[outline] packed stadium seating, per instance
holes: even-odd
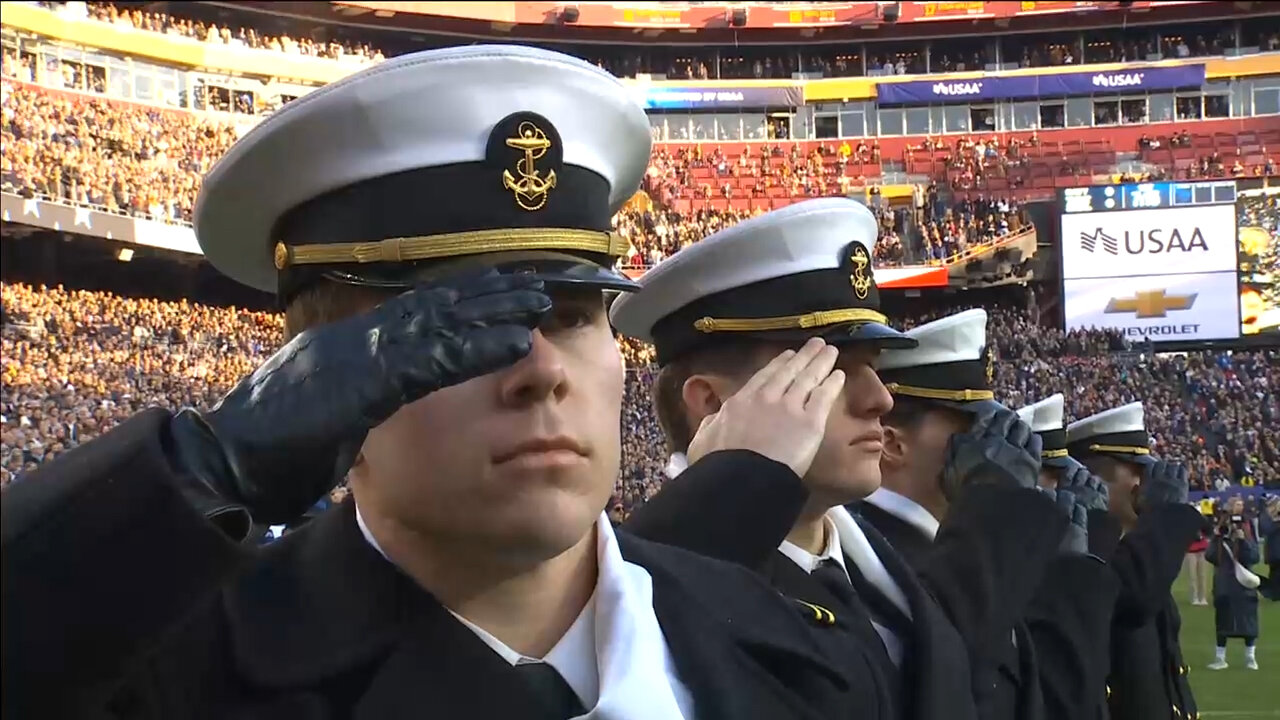
[[[188,222],[201,176],[237,137],[233,126],[182,111],[166,110],[9,80],[3,88],[3,163],[0,167],[0,187],[24,196],[60,199],[75,204],[163,222]],[[654,202],[644,209],[628,208],[618,219],[620,230],[632,240],[636,251],[630,262],[637,267],[649,266],[684,244],[744,217],[803,198],[849,193],[851,176],[844,172],[849,148],[847,144],[760,145],[756,157],[747,150],[730,157],[720,146],[675,148],[656,152],[645,186]],[[909,238],[905,253],[899,233],[905,232],[899,208],[878,207],[888,232],[877,250],[877,261],[891,265],[910,259],[937,261],[1019,227],[1021,221],[1008,202],[966,201],[945,209],[931,195],[916,223],[929,231]],[[751,203],[751,195],[764,194],[771,204]],[[719,179],[725,181],[719,197],[713,195],[711,187]],[[976,226],[973,207],[982,208]],[[960,218],[962,227],[950,222],[952,216]]]
[[[9,80],[4,83],[0,187],[26,196],[55,198],[81,205],[166,222],[188,222],[201,175],[237,137],[235,128],[214,118]],[[650,265],[694,238],[702,237],[732,221],[804,198],[864,191],[872,199],[878,190],[864,173],[879,166],[882,156],[879,143],[812,142],[751,144],[736,143],[658,146],[645,185],[650,201],[644,209],[628,208],[617,221],[636,249],[629,262],[638,268]],[[926,137],[918,147],[899,137],[894,148],[906,155],[909,170],[963,192],[953,208],[938,202],[936,190],[908,209],[876,204],[889,232],[876,254],[880,263],[937,262],[1016,230],[1026,221],[1017,213],[1017,198],[1033,197],[1021,188],[1067,187],[1115,170],[1114,152],[1094,152],[1111,141],[1042,140],[1034,133],[1023,138],[1016,133],[982,139],[959,137],[950,151]],[[1280,145],[1280,128],[1242,132],[1237,148],[1250,161],[1238,174],[1275,173],[1275,160],[1262,149]],[[1164,153],[1164,145],[1143,151],[1161,172],[1176,173],[1192,156],[1180,148]],[[1183,136],[1190,154],[1225,146],[1228,135],[1215,131]],[[1205,176],[1227,176],[1220,163],[1206,169]],[[1064,174],[1054,176],[1054,162]]]
[[[122,297],[106,293],[5,283],[3,290],[2,376],[5,391],[0,410],[3,420],[0,476],[5,484],[40,462],[89,439],[146,406],[207,407],[278,346],[282,324],[278,314]],[[1190,463],[1197,488],[1206,489],[1221,477],[1233,482],[1280,483],[1280,450],[1275,436],[1262,430],[1280,423],[1280,357],[1275,353],[1207,352],[1156,358],[1129,351],[1117,336],[1101,331],[1065,333],[1039,326],[1024,309],[989,307],[993,316],[988,330],[998,351],[997,398],[1015,408],[1056,392],[1066,392],[1070,416],[1079,417],[1138,398],[1147,401],[1149,426],[1159,454]],[[652,494],[660,484],[667,451],[648,397],[653,374],[651,349],[633,342],[619,341],[629,367],[622,423],[624,462],[617,497],[628,508]],[[937,311],[903,321],[904,327],[931,319]]]
[[[876,213],[883,229],[874,251],[877,265],[945,264],[1029,226],[1024,204],[1059,189],[1111,178],[1276,177],[1280,131],[1274,116],[1173,122],[1174,118],[1127,118],[1125,125],[963,135],[794,140],[776,126],[754,141],[659,142],[643,190],[617,217],[618,230],[632,242],[631,268],[646,268],[716,230],[798,199],[839,194],[861,196]],[[10,282],[3,284],[0,481],[7,484],[39,463],[91,438],[145,406],[207,406],[278,346],[282,321],[278,314]],[[1190,463],[1196,487],[1208,489],[1219,481],[1280,484],[1280,453],[1275,435],[1261,429],[1280,425],[1280,359],[1274,350],[1253,353],[1220,351],[1154,356],[1107,333],[1053,331],[1017,302],[993,310],[990,331],[1000,359],[997,398],[1015,407],[1063,391],[1073,418],[1135,399],[1145,400],[1158,453]],[[254,102],[221,105],[203,97],[191,110],[122,101],[84,65],[61,63],[41,85],[32,58],[4,51],[0,183],[4,191],[170,224],[188,224],[201,176],[264,109]],[[979,49],[930,57],[914,51],[863,58],[832,53],[709,61],[697,52],[617,54],[590,58],[622,76],[662,71],[669,78],[786,78],[796,71],[831,77],[985,68],[990,59]],[[216,44],[366,65],[397,51],[356,38],[319,41],[275,31],[181,18],[91,2],[87,16],[106,23]],[[624,462],[616,500],[628,509],[657,491],[666,450],[648,399],[654,372],[650,348],[620,340],[629,369],[623,417]],[[1154,48],[1144,41],[1117,39],[1089,43],[1082,59],[1050,41],[1028,41],[1022,49],[1021,67],[1146,59]],[[1182,57],[1222,56],[1222,37],[1165,39],[1167,55]],[[1253,224],[1277,231],[1275,199],[1249,210]],[[905,327],[944,312],[937,308],[894,320]],[[1258,38],[1260,48],[1280,49],[1280,37]],[[892,184],[916,189],[890,198]],[[950,298],[945,312],[963,308]]]

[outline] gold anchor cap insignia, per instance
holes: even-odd
[[[850,257],[852,265],[852,271],[850,275],[850,281],[856,297],[860,300],[864,300],[868,298],[872,286],[873,280],[871,269],[871,260],[864,246],[860,243],[854,243]]]
[[[989,386],[994,381],[995,373],[994,355],[989,347],[983,349],[986,356],[986,367],[985,369],[986,379]]]
[[[510,115],[496,125],[490,138],[488,154],[502,169],[502,187],[513,194],[516,204],[525,211],[537,211],[543,209],[548,201],[550,191],[556,188],[558,180],[557,170],[561,167],[563,149],[557,132],[548,120],[536,114],[527,112]]]

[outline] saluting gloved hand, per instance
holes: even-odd
[[[942,487],[945,496],[952,500],[967,484],[990,484],[1029,489],[1037,487],[1041,460],[1042,440],[1013,411],[1003,408],[995,412],[979,416],[969,431],[952,435],[949,440],[942,478]]]
[[[1189,472],[1186,467],[1176,462],[1160,460],[1145,467],[1144,476],[1138,491],[1138,501],[1136,509],[1140,513],[1163,504],[1187,504],[1189,491]]]
[[[1059,546],[1059,551],[1064,554],[1086,555],[1089,551],[1088,534],[1088,512],[1080,497],[1071,491],[1060,486],[1056,493],[1056,499],[1059,509],[1067,516],[1070,521]]]
[[[1084,465],[1070,458],[1070,466],[1061,473],[1058,490],[1065,490],[1073,494],[1086,511],[1107,511],[1109,507],[1109,492],[1107,487],[1100,478],[1092,474]]]
[[[178,469],[195,481],[183,489],[200,511],[234,535],[249,514],[259,524],[279,524],[294,519],[334,487],[347,471],[367,433],[403,406],[432,392],[506,367],[529,353],[533,330],[552,305],[539,282],[520,276],[501,276],[491,272],[406,291],[366,313],[307,330],[294,338],[203,415],[187,408],[170,422],[170,457]]]

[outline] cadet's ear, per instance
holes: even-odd
[[[907,466],[907,459],[912,451],[910,434],[903,429],[892,425],[884,424],[881,459],[882,468],[899,469]]]
[[[684,381],[681,390],[681,396],[688,415],[689,426],[696,430],[705,418],[718,412],[724,401],[731,393],[724,379],[714,374],[693,374]]]

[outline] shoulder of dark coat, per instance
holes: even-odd
[[[731,623],[750,622],[760,631],[788,632],[793,626],[798,613],[809,625],[815,622],[814,611],[801,602],[782,595],[757,573],[733,564],[699,555],[679,548],[644,540],[628,533],[624,529],[617,532],[623,557],[644,567],[654,576],[655,585],[677,586],[720,619]],[[818,612],[820,616],[833,619],[833,614]]]

